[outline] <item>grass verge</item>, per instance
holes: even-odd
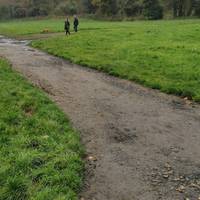
[[[83,150],[80,144],[80,139],[78,134],[72,129],[70,124],[64,113],[54,105],[42,91],[34,87],[25,80],[18,73],[13,72],[8,62],[1,58],[0,59],[0,122],[0,200],[63,200],[78,200],[77,194],[82,184],[83,170],[84,166],[81,158],[83,154]]]

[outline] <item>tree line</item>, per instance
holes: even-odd
[[[166,16],[173,18],[179,17],[200,16],[200,0],[86,0],[87,4],[88,4],[87,7],[90,8],[89,12],[96,14],[108,16],[134,17],[140,17],[150,19],[160,19]]]
[[[9,3],[5,0],[0,0],[0,19],[8,18],[12,18],[33,17],[37,16],[58,15],[89,14],[99,17],[125,18],[160,19],[164,17],[176,18],[179,17],[200,16],[200,0],[19,0],[15,1],[10,0]]]

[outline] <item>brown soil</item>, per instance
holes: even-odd
[[[66,113],[70,118],[74,126],[79,130],[88,155],[85,186],[81,195],[82,199],[89,200],[155,200],[159,199],[166,200],[196,200],[200,198],[200,106],[176,97],[163,94],[157,91],[145,88],[134,83],[116,78],[76,65],[26,46],[23,42],[18,42],[6,39],[0,38],[0,55],[4,56],[10,60],[14,68],[20,72],[35,84],[41,87]]]

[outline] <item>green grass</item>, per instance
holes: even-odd
[[[50,53],[64,58],[76,63],[106,72],[109,74],[135,81],[149,87],[160,90],[164,92],[174,94],[192,99],[196,101],[200,101],[200,20],[196,19],[188,20],[158,21],[113,22],[109,22],[88,20],[81,19],[80,28],[81,31],[77,34],[74,34],[70,37],[60,36],[34,41],[32,42],[32,46],[46,51]],[[17,20],[15,26],[11,26],[16,22],[0,23],[0,32],[9,35],[17,30],[16,34],[23,35],[35,33],[40,33],[42,29],[50,27],[53,31],[58,32],[63,31],[63,19],[50,19],[48,20],[30,20],[21,22]],[[20,27],[18,31],[17,27]]]
[[[29,18],[31,19],[25,20],[26,19],[20,20],[16,20],[0,22],[0,34],[1,34],[13,37],[24,36],[32,35],[35,34],[39,34],[43,32],[46,28],[50,33],[63,32],[64,30],[64,23],[65,19],[64,18],[46,19],[38,19],[38,20]],[[104,28],[104,21],[96,23],[96,26],[94,26],[94,22],[95,21],[91,20],[80,19],[80,24],[79,28],[82,30],[86,30],[90,29],[91,30],[95,29],[100,29]],[[71,19],[71,29],[73,29],[73,19]]]
[[[18,36],[25,35],[36,34],[41,33],[44,29],[48,29],[51,32],[57,32],[62,31],[64,26],[61,24],[63,24],[63,20],[61,19],[53,19],[35,20],[31,19],[29,20],[18,20],[1,22],[0,25],[0,33],[5,35],[12,36]]]
[[[64,113],[55,106],[42,91],[34,87],[25,80],[17,73],[13,71],[7,61],[0,59],[0,137],[0,200],[78,200],[77,194],[82,184],[83,162],[81,158],[83,151],[80,142],[79,136],[71,127],[69,122]]]
[[[52,54],[68,59],[73,62],[106,72],[112,75],[135,81],[149,87],[160,90],[164,92],[178,95],[192,99],[200,102],[200,20],[177,20],[175,21],[131,22],[115,22],[111,23],[104,22],[104,28],[93,30],[88,29],[70,37],[63,36],[35,41],[32,42],[32,46],[46,51]],[[96,26],[95,21],[92,26]]]

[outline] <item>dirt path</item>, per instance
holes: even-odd
[[[183,200],[185,199],[196,200],[200,198],[200,107],[197,105],[189,105],[183,100],[176,97],[170,96],[148,89],[142,87],[128,81],[117,79],[95,71],[71,64],[63,60],[31,48],[26,46],[23,42],[17,42],[0,38],[0,55],[7,57],[13,63],[13,67],[22,73],[34,83],[38,85],[46,91],[50,96],[67,114],[71,119],[75,127],[80,130],[83,142],[86,147],[88,155],[91,156],[88,162],[87,178],[84,190],[81,195],[86,200],[155,200],[159,199],[166,200]]]

